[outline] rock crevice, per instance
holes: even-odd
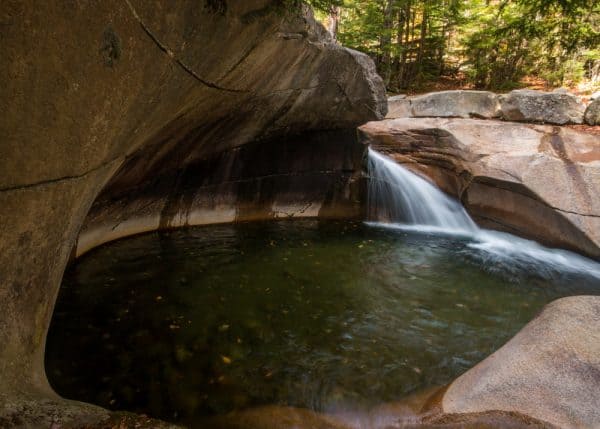
[[[130,10],[142,29],[148,36],[158,47],[162,51],[187,73],[192,77],[202,84],[215,89],[228,92],[238,93],[247,91],[238,89],[226,88],[220,86],[215,83],[206,80],[202,78],[186,64],[181,59],[177,58],[173,51],[168,46],[161,42],[159,38],[154,34],[141,18],[129,0],[125,0],[126,3]],[[244,55],[240,61],[243,61]],[[250,50],[246,56],[251,52]]]

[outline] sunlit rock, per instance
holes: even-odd
[[[535,122],[561,125],[568,124],[579,124],[583,123],[583,117],[585,110],[585,106],[579,98],[572,94],[562,91],[546,92],[531,90],[515,90],[507,94],[500,97],[501,109],[502,118],[509,121],[528,122]]]
[[[360,128],[363,141],[383,153],[430,178],[445,191],[458,197],[472,216],[480,225],[528,237],[549,245],[571,249],[600,259],[600,198],[597,190],[600,189],[600,149],[597,136],[559,127],[466,119],[405,118],[368,123]]]
[[[397,95],[388,98],[388,112],[385,118],[395,118],[410,117],[412,116],[411,109],[411,104],[410,99],[405,95]]]
[[[600,125],[600,98],[597,98],[591,102],[587,107],[584,118],[586,124],[591,125]]]
[[[546,306],[544,310],[512,339],[496,352],[452,383],[444,395],[441,404],[445,413],[474,413],[495,410],[516,411],[550,423],[562,428],[591,428],[600,427],[600,309],[600,296],[577,296],[560,299]]]
[[[468,118],[472,117],[487,118],[495,118],[500,116],[498,96],[492,92],[482,91],[457,90],[455,91],[446,91],[429,93],[411,98],[411,111],[413,117],[457,117]]]

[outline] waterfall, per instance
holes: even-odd
[[[410,171],[387,157],[369,148],[368,153],[368,171],[370,178],[368,186],[367,217],[368,224],[380,227],[430,233],[450,234],[463,236],[468,242],[468,247],[480,251],[475,255],[487,266],[501,267],[506,271],[531,271],[549,277],[560,275],[560,272],[584,272],[600,279],[600,264],[575,253],[560,249],[550,249],[533,241],[518,237],[504,232],[480,229],[469,216],[460,202],[444,193],[427,180]]]
[[[381,154],[369,148],[368,153],[368,170],[370,177],[368,188],[368,221],[382,221],[409,226],[454,231],[472,233],[478,229],[461,204],[457,201],[444,193],[428,181]]]

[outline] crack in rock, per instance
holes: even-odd
[[[167,46],[161,42],[159,38],[155,35],[143,21],[129,0],[125,0],[126,3],[132,14],[142,29],[146,34],[157,46],[157,47],[173,60],[178,66],[200,83],[211,88],[223,91],[237,93],[245,93],[250,92],[247,90],[228,88],[222,87],[212,82],[206,80],[201,77],[189,66],[180,59],[176,57],[173,51]]]
[[[74,180],[80,179],[105,167],[120,160],[123,156],[118,156],[102,163],[82,173],[78,174],[65,176],[44,180],[37,182],[27,184],[10,186],[2,188],[0,188],[0,192],[6,192],[22,190],[33,188],[40,186],[50,185],[65,181]]]

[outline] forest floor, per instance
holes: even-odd
[[[423,82],[419,87],[408,89],[400,93],[411,95],[417,95],[435,91],[456,90],[472,90],[481,89],[474,86],[464,74],[459,72],[451,75],[445,75],[434,80]],[[514,89],[528,89],[544,91],[552,91],[560,87],[554,86],[542,78],[531,76],[526,76],[512,88],[504,89],[497,89],[492,91],[498,93],[507,93]],[[564,86],[568,91],[578,96],[585,102],[589,101],[590,95],[594,92],[594,88],[584,84],[573,84]]]

